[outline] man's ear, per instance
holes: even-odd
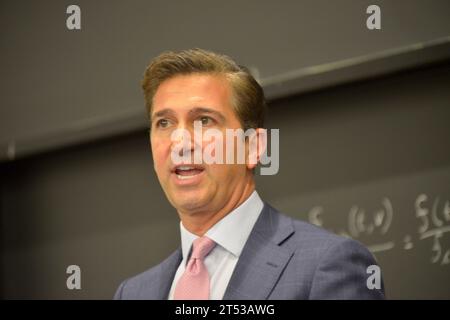
[[[248,169],[252,170],[256,167],[260,160],[267,147],[267,130],[263,128],[258,128],[249,136],[248,143],[248,154],[246,160],[246,164]]]

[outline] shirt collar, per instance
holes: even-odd
[[[264,205],[256,190],[241,204],[241,205],[232,211],[219,221],[207,231],[205,235],[207,236],[225,249],[237,257],[239,257],[252,229],[262,210]],[[180,220],[180,227],[183,259],[187,259],[193,242],[198,236],[188,231]]]

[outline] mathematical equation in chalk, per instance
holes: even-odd
[[[403,234],[401,244],[397,244],[395,240],[390,240],[379,243],[368,245],[369,250],[374,253],[385,251],[392,249],[396,246],[402,246],[404,250],[410,250],[414,248],[416,241],[430,241],[430,262],[434,264],[446,265],[450,265],[450,253],[449,242],[443,242],[444,235],[450,231],[450,200],[443,200],[438,196],[431,198],[426,194],[419,194],[414,201],[414,215],[418,225],[416,234]],[[355,239],[363,237],[377,239],[382,238],[386,238],[394,219],[394,207],[391,200],[387,197],[383,197],[381,202],[381,206],[371,212],[367,212],[364,208],[357,205],[352,205],[348,212],[347,227],[344,229],[334,230],[326,226],[324,216],[325,210],[323,206],[315,206],[309,210],[308,216],[310,223],[323,227],[338,234]]]

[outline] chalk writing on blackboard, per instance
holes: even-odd
[[[381,205],[375,210],[368,212],[362,207],[356,204],[351,205],[348,212],[347,228],[336,231],[326,227],[325,220],[324,207],[320,205],[312,207],[309,211],[308,216],[311,223],[328,229],[341,235],[355,239],[367,236],[373,236],[372,239],[383,240],[368,245],[369,250],[374,253],[385,251],[392,249],[396,246],[400,246],[405,250],[413,250],[416,241],[426,241],[430,242],[430,262],[434,264],[446,265],[450,265],[450,247],[444,246],[442,240],[445,234],[450,231],[450,200],[443,201],[438,195],[432,199],[425,193],[418,195],[414,202],[414,218],[417,219],[419,225],[416,232],[412,235],[408,234],[403,235],[401,244],[388,237],[388,232],[391,227],[394,220],[394,205],[388,196],[381,199]]]

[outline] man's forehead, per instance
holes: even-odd
[[[202,108],[215,110],[222,113],[226,113],[232,111],[228,83],[215,76],[209,75],[189,75],[187,76],[177,76],[167,80],[162,83],[157,90],[153,98],[152,117],[160,113],[161,110],[168,109],[178,113],[187,113],[194,109]]]
[[[209,91],[212,89],[218,91],[228,91],[229,87],[228,81],[225,77],[220,75],[204,74],[196,74],[181,75],[177,75],[163,81],[159,86],[155,94],[168,93],[179,94],[188,92],[205,91]]]

